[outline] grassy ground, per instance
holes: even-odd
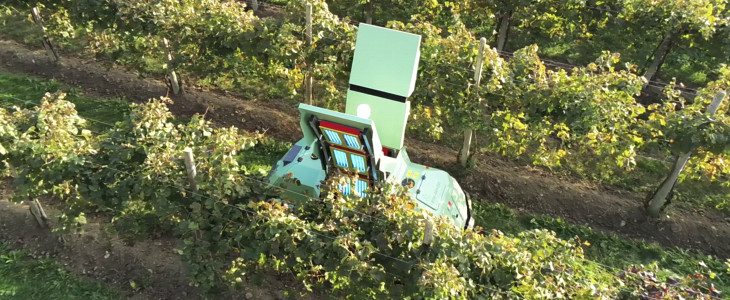
[[[64,269],[59,262],[49,259],[30,259],[24,250],[11,250],[8,245],[0,241],[0,299],[121,299],[119,292],[100,283],[75,276]]]
[[[11,6],[0,6],[0,30],[9,37],[20,40],[32,45],[37,44],[40,48],[41,44],[38,42],[41,40],[42,34],[38,27],[34,28],[28,19],[22,17],[18,12],[18,8]],[[28,15],[31,13],[28,9]]]
[[[609,49],[613,52],[621,52],[621,61],[637,65],[643,72],[649,61],[647,57],[657,44],[645,43],[641,49],[622,49],[615,44],[616,34],[611,32],[604,32],[589,43],[583,42],[578,39],[543,38],[532,36],[526,36],[513,40],[515,49],[525,45],[536,44],[540,45],[540,55],[544,59],[576,65],[584,65],[594,61],[600,56],[602,51]],[[701,87],[717,77],[716,71],[719,64],[723,63],[723,58],[727,56],[726,50],[722,49],[721,42],[703,41],[698,41],[696,46],[690,48],[686,45],[674,47],[667,57],[656,79],[667,81],[677,77],[677,81],[693,87]]]
[[[105,124],[94,122],[88,122],[90,130],[103,130],[110,126],[106,124],[112,124],[123,119],[128,109],[129,103],[121,99],[96,99],[82,96],[77,89],[65,86],[54,80],[42,80],[35,78],[24,76],[19,76],[8,73],[0,69],[0,106],[6,107],[18,106],[23,108],[37,105],[41,100],[45,93],[51,93],[61,90],[67,93],[67,100],[75,104],[77,110],[82,117],[97,120],[102,120]]]
[[[589,245],[584,248],[586,258],[608,269],[614,269],[616,273],[633,265],[655,266],[659,268],[658,275],[663,278],[670,276],[682,278],[684,276],[697,273],[708,274],[713,273],[719,275],[710,281],[725,294],[730,294],[730,261],[724,262],[714,257],[691,251],[680,249],[668,249],[654,244],[624,239],[615,235],[598,232],[586,226],[571,225],[563,220],[545,216],[517,215],[509,208],[503,205],[497,205],[475,202],[473,208],[477,225],[485,228],[501,230],[508,235],[516,235],[521,232],[534,229],[546,229],[554,231],[562,239],[573,239],[577,237],[583,241],[588,241]]]
[[[0,299],[121,299],[117,291],[98,283],[72,275],[56,261],[47,259],[37,260],[28,258],[26,252],[21,250],[12,250],[0,240]],[[68,91],[68,100],[74,103],[82,116],[98,119],[111,123],[121,119],[128,106],[127,102],[120,100],[101,100],[80,96],[78,91],[62,85],[54,81],[42,80],[30,77],[13,75],[0,70],[0,106],[5,107],[17,106],[22,107],[28,107],[37,104],[45,93],[60,90]],[[90,122],[90,129],[103,130],[107,125]]]
[[[7,107],[17,106],[23,108],[31,107],[39,104],[45,93],[51,93],[61,90],[67,94],[66,100],[73,102],[80,116],[89,119],[102,121],[106,124],[90,121],[88,125],[92,130],[101,131],[108,128],[110,124],[123,120],[128,111],[129,103],[123,99],[102,99],[83,96],[78,89],[63,85],[54,80],[44,80],[32,77],[11,74],[0,69],[0,107]],[[261,168],[268,170],[273,163],[287,152],[290,146],[289,144],[272,141],[241,151],[241,161],[246,163],[247,167],[252,170]]]
[[[20,4],[16,4],[0,5],[0,30],[5,36],[35,47],[42,48],[42,42],[43,34],[42,30],[31,21],[30,16],[32,7],[35,3],[24,3]],[[82,53],[83,49],[87,46],[88,40],[83,30],[76,30],[76,37],[60,40],[52,40],[55,46],[69,53]],[[55,21],[50,16],[51,10],[46,8],[40,7],[41,14],[44,19],[44,24]]]

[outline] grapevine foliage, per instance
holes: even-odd
[[[488,27],[481,15],[512,13],[519,19],[528,15],[535,19],[523,24],[521,29],[551,27],[554,35],[590,31],[588,27],[577,28],[572,20],[601,18],[580,12],[578,3],[555,1],[541,2],[539,7],[521,8],[513,3],[498,1],[454,3],[430,1],[414,7],[395,0],[396,8],[387,12],[397,21],[388,23],[387,27],[419,34],[423,37],[418,84],[412,98],[411,131],[423,137],[452,139],[446,132],[476,129],[482,151],[500,154],[550,168],[567,170],[581,176],[613,183],[636,169],[638,157],[651,153],[663,156],[676,153],[679,148],[688,149],[688,139],[700,148],[690,167],[692,177],[713,181],[724,177],[729,170],[723,159],[728,150],[724,146],[728,136],[720,120],[708,121],[702,115],[703,107],[716,91],[726,87],[727,68],[720,68],[718,81],[709,83],[689,110],[677,112],[667,105],[644,106],[637,100],[645,82],[633,64],[621,64],[618,53],[603,52],[593,63],[570,70],[555,69],[539,60],[537,45],[529,46],[515,52],[512,58],[505,59],[493,48],[486,49],[481,83],[478,88],[472,77],[479,49],[472,29],[478,23]],[[354,26],[332,14],[324,1],[309,1],[313,6],[313,46],[307,47],[304,32],[305,1],[289,1],[280,18],[258,18],[238,2],[212,0],[102,1],[47,0],[42,2],[51,13],[46,24],[55,40],[68,41],[81,35],[88,36],[87,50],[95,54],[138,67],[141,72],[161,72],[165,68],[162,38],[169,39],[174,51],[174,68],[199,84],[259,97],[295,96],[300,94],[305,74],[313,74],[317,103],[331,108],[342,109],[356,30]],[[634,20],[665,14],[709,35],[724,19],[715,16],[717,9],[699,2],[648,7],[627,0],[613,10],[625,9],[622,18]],[[672,12],[689,10],[693,5],[704,8],[694,12],[699,20],[710,20],[709,24],[694,22]],[[673,89],[667,89],[668,105],[681,108],[682,97]],[[558,14],[525,12],[529,10],[548,12],[568,6]],[[350,2],[349,9],[370,5]],[[332,5],[347,10],[343,2]]]
[[[527,231],[511,238],[496,230],[484,233],[454,228],[449,221],[419,210],[402,186],[380,186],[385,193],[371,192],[367,198],[342,197],[336,187],[353,182],[347,177],[331,179],[322,197],[292,206],[273,197],[277,191],[266,188],[257,177],[259,170],[247,168],[239,155],[242,150],[267,142],[262,136],[241,132],[235,128],[215,128],[198,115],[185,122],[174,122],[166,105],[171,100],[164,98],[133,106],[126,119],[104,133],[94,133],[84,129],[86,122],[76,114],[73,104],[64,100],[64,93],[46,94],[40,106],[29,109],[0,109],[0,158],[6,171],[12,175],[18,188],[12,199],[22,201],[47,195],[62,202],[61,228],[70,229],[83,222],[84,213],[107,214],[124,234],[137,234],[142,225],[150,232],[174,234],[182,239],[183,245],[178,251],[188,265],[191,283],[210,293],[224,288],[244,288],[258,277],[268,273],[291,274],[309,291],[328,289],[336,296],[369,299],[396,298],[460,299],[611,299],[625,295],[656,295],[655,290],[634,276],[617,277],[583,258],[583,247],[589,245],[578,240],[563,240],[546,230]],[[184,148],[192,148],[196,158],[198,191],[190,187],[181,155]],[[707,287],[691,285],[676,292],[703,296]],[[427,221],[435,225],[430,246],[423,243]]]

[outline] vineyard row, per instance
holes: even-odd
[[[606,52],[593,63],[570,70],[552,70],[539,59],[535,45],[518,50],[506,61],[495,48],[485,47],[480,58],[479,43],[467,26],[455,20],[445,29],[436,25],[443,12],[434,12],[430,15],[420,15],[409,22],[390,22],[387,27],[418,34],[423,37],[418,83],[411,99],[413,110],[409,124],[411,132],[423,138],[443,139],[454,145],[462,145],[463,131],[470,131],[481,143],[473,150],[498,154],[555,170],[565,170],[600,181],[614,182],[635,171],[639,154],[665,158],[694,152],[681,177],[710,182],[725,178],[730,174],[730,166],[724,162],[730,150],[730,121],[727,103],[720,106],[716,115],[711,118],[703,113],[715,95],[729,88],[730,68],[721,66],[719,79],[698,90],[693,102],[689,105],[678,91],[669,86],[664,90],[666,102],[644,106],[637,99],[647,80],[633,72],[635,68],[622,66],[618,54]],[[122,2],[45,0],[45,28],[50,37],[63,47],[79,47],[102,58],[136,67],[143,73],[164,74],[174,70],[184,79],[250,97],[269,98],[299,96],[306,78],[313,78],[313,99],[319,105],[340,110],[344,104],[344,94],[339,87],[346,86],[357,28],[329,12],[324,1],[290,1],[280,18],[258,18],[237,2],[201,0],[126,1]],[[312,5],[312,44],[307,42],[307,5]],[[482,59],[479,86],[475,81],[474,70],[478,59]],[[717,207],[728,207],[726,197]],[[658,186],[662,178],[654,178],[652,185]]]
[[[46,94],[40,104],[29,109],[0,108],[0,174],[13,177],[16,188],[11,200],[28,201],[51,195],[62,212],[58,229],[73,230],[85,222],[85,213],[104,214],[114,220],[121,234],[134,234],[143,231],[177,235],[183,242],[178,251],[187,265],[191,282],[209,295],[228,289],[238,292],[267,274],[294,275],[307,291],[326,289],[334,296],[364,299],[402,298],[447,299],[607,299],[688,295],[717,298],[721,297],[702,274],[657,281],[653,268],[630,268],[616,273],[583,258],[583,248],[590,245],[577,239],[563,240],[546,230],[529,230],[511,238],[495,230],[484,233],[454,228],[445,218],[438,219],[413,209],[414,204],[402,187],[381,187],[398,192],[387,195],[371,192],[367,198],[343,198],[336,192],[344,177],[330,182],[325,197],[291,205],[274,200],[278,191],[266,187],[254,177],[261,171],[248,165],[242,152],[263,151],[272,145],[265,137],[244,134],[235,128],[216,128],[197,115],[186,122],[175,122],[167,108],[168,98],[156,99],[142,105],[133,105],[127,116],[103,133],[91,132],[62,93]],[[184,153],[195,153],[197,175],[192,179],[186,172]],[[424,245],[424,229],[427,221],[434,225],[432,243]]]

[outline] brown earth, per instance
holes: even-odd
[[[487,155],[475,156],[476,166],[465,171],[455,163],[456,150],[442,145],[410,139],[406,142],[412,161],[444,169],[459,175],[459,180],[465,190],[472,194],[473,198],[496,203],[504,203],[520,212],[560,217],[575,224],[585,224],[599,230],[616,233],[624,237],[656,242],[664,246],[698,250],[723,258],[730,258],[730,244],[726,240],[730,235],[730,223],[726,217],[717,211],[674,207],[669,214],[655,219],[647,219],[641,210],[642,196],[609,187],[605,187],[568,177],[558,176],[534,167],[518,165]],[[54,78],[62,83],[81,88],[87,95],[105,97],[123,97],[134,102],[143,102],[150,98],[167,95],[167,87],[160,78],[141,78],[130,71],[119,68],[108,68],[96,62],[65,56],[61,64],[49,63],[44,52],[30,49],[16,42],[0,40],[0,68],[19,74],[31,75],[47,79]],[[171,97],[175,102],[170,109],[178,116],[189,116],[207,111],[207,116],[219,125],[234,126],[250,131],[263,131],[280,141],[296,141],[301,135],[298,125],[298,114],[294,104],[285,101],[273,100],[262,101],[241,99],[222,93],[206,92],[189,88],[184,95]]]
[[[182,246],[178,239],[171,237],[156,237],[129,244],[108,230],[108,220],[87,216],[88,224],[83,227],[83,232],[59,234],[40,227],[30,213],[27,205],[6,201],[12,193],[12,185],[9,180],[0,181],[0,241],[8,242],[12,246],[27,250],[30,258],[52,258],[62,263],[66,269],[75,274],[93,280],[103,282],[120,290],[125,298],[132,299],[202,299],[197,288],[190,286],[185,266],[175,251]],[[219,299],[248,299],[275,300],[286,299],[285,290],[304,290],[289,279],[269,275],[262,284],[250,284],[241,292],[223,291],[215,297]],[[61,213],[54,207],[52,199],[44,199],[44,209],[52,220]],[[303,299],[316,299],[313,295]]]
[[[100,223],[91,221],[81,234],[65,234],[63,239],[49,230],[40,228],[30,214],[27,205],[18,205],[5,200],[12,192],[10,183],[6,181],[0,187],[0,221],[0,240],[9,242],[13,245],[27,250],[32,258],[55,258],[73,273],[89,278],[102,281],[131,292],[132,282],[141,287],[148,285],[157,287],[153,289],[144,289],[139,293],[131,293],[126,296],[142,299],[186,299],[195,298],[196,290],[188,285],[184,266],[173,253],[176,241],[168,238],[151,239],[129,246],[105,233]],[[49,216],[57,215],[57,211],[48,205],[43,206]]]

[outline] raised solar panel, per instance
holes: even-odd
[[[345,185],[340,185],[339,188],[342,193],[343,196],[347,196],[351,194],[351,189],[349,184],[343,184]]]
[[[357,137],[352,135],[347,134],[343,134],[345,141],[346,145],[351,148],[360,150],[361,148],[360,144]]]
[[[331,130],[327,129],[323,129],[323,131],[327,137],[330,143],[336,144],[338,145],[342,145],[342,142],[339,136],[339,134]]]
[[[355,190],[357,194],[361,197],[365,197],[368,195],[363,191],[367,190],[369,185],[367,181],[360,179],[358,179],[355,184]],[[338,186],[343,196],[347,196],[351,194],[352,193],[352,189],[350,184],[342,184]]]
[[[362,197],[366,197],[367,195],[367,194],[363,192],[368,188],[368,182],[360,179],[359,178],[356,182],[355,188],[358,193]]]
[[[354,154],[350,154],[350,156],[353,167],[357,168],[360,172],[365,173],[367,170],[365,162],[365,158],[362,156]]]
[[[345,168],[349,168],[348,160],[347,158],[347,154],[344,152],[336,149],[332,149],[333,155],[334,153],[335,163],[340,167]]]

